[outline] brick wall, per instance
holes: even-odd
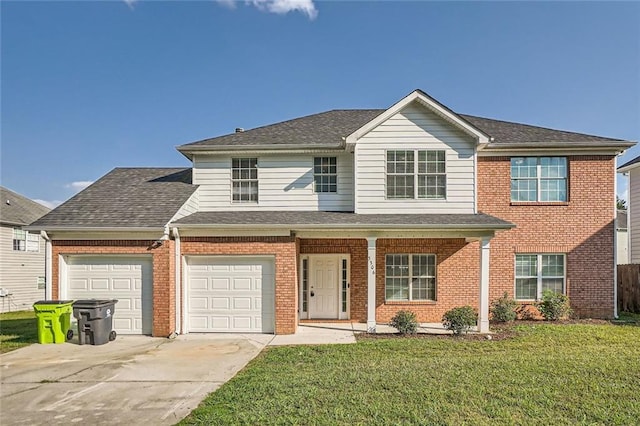
[[[275,277],[276,283],[275,296],[276,300],[275,313],[275,334],[293,334],[296,330],[298,321],[297,310],[298,312],[297,245],[295,238],[286,237],[185,237],[181,239],[182,255],[271,255],[275,257]]]
[[[153,268],[153,319],[152,336],[165,337],[175,331],[175,291],[174,274],[175,268],[173,255],[174,249],[174,241],[166,241],[158,248],[150,249],[154,241],[130,240],[89,241],[79,240],[53,240],[52,245],[52,297],[56,300],[59,296],[59,255],[151,255]]]
[[[454,307],[468,304],[477,309],[479,297],[479,248],[478,243],[467,244],[463,239],[377,239],[376,268],[378,272],[376,276],[376,321],[381,322],[388,322],[397,311],[407,309],[414,311],[417,315],[420,322],[440,322],[443,313]],[[385,302],[385,255],[394,253],[436,254],[437,270],[436,302]],[[367,239],[301,239],[300,244],[300,254],[350,254],[351,265],[350,276],[350,316],[353,321],[367,322]]]
[[[569,199],[567,203],[549,204],[512,204],[510,200],[510,157],[478,157],[478,211],[512,222],[518,226],[514,230],[500,232],[491,241],[490,268],[490,299],[496,299],[505,291],[514,296],[514,258],[516,253],[566,253],[568,295],[578,316],[608,318],[613,315],[614,255],[614,165],[615,159],[611,156],[569,156],[568,160],[569,174]]]

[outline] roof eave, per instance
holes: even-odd
[[[627,141],[612,141],[610,142],[536,142],[512,143],[489,143],[481,149],[483,153],[523,152],[528,152],[540,150],[551,151],[581,151],[593,153],[594,152],[608,152],[612,154],[618,154],[635,145],[635,142]]]
[[[486,224],[429,224],[425,225],[415,224],[351,224],[347,223],[339,224],[331,223],[333,224],[255,224],[254,229],[281,229],[302,230],[346,229],[371,230],[383,230],[387,229],[391,230],[406,229],[433,230],[506,230],[515,228],[516,224],[507,223],[490,225]],[[253,224],[210,224],[202,223],[194,224],[175,222],[169,226],[185,229],[243,229],[241,230],[251,229]]]
[[[63,232],[151,232],[164,231],[166,226],[133,227],[119,226],[106,226],[102,227],[98,226],[67,226],[29,225],[23,229],[31,231]]]

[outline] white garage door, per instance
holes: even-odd
[[[152,263],[150,257],[106,256],[70,256],[67,260],[67,299],[117,299],[113,321],[113,328],[120,334],[151,334],[153,313],[152,306]]]
[[[274,263],[272,258],[224,257],[192,257],[187,260],[188,268],[188,304],[187,311],[189,332],[243,332],[274,333],[275,284],[274,273]]]

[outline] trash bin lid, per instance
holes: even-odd
[[[76,300],[73,304],[73,308],[93,308],[100,307],[108,305],[114,305],[119,300],[113,299],[86,299],[82,300]]]

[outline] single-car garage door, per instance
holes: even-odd
[[[67,261],[67,299],[117,299],[113,321],[113,328],[120,334],[152,334],[152,262],[150,257],[110,256],[68,256]]]
[[[187,261],[187,303],[188,331],[193,332],[239,332],[274,333],[275,298],[274,293],[275,286],[273,258],[247,257],[189,257]]]

